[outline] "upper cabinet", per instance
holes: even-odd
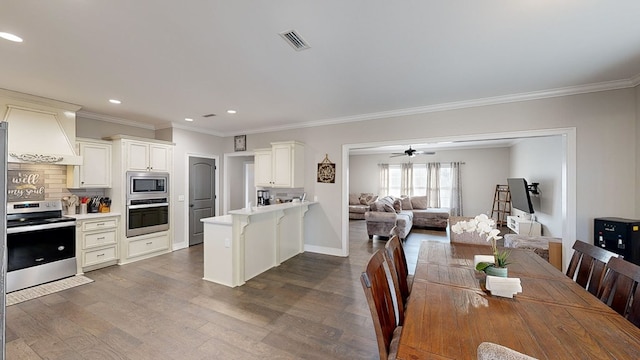
[[[272,187],[272,151],[269,147],[269,149],[254,149],[254,174],[255,186],[264,187]]]
[[[123,145],[126,147],[125,152],[126,156],[125,161],[126,170],[139,171],[148,171],[169,172],[171,168],[171,146],[162,144],[128,140],[123,140]]]
[[[255,185],[261,187],[284,188],[300,188],[304,187],[304,144],[296,141],[288,141],[284,142],[277,142],[271,143],[271,149],[258,149],[254,150],[254,167]]]
[[[90,139],[79,139],[76,143],[76,150],[82,158],[82,165],[67,167],[67,188],[110,188],[112,183],[112,146],[110,142]]]

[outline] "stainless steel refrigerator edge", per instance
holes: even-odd
[[[5,360],[5,351],[6,299],[5,295],[7,264],[6,239],[6,212],[7,208],[6,199],[7,189],[6,185],[7,181],[7,141],[8,122],[0,122],[0,197],[0,223],[2,240],[0,243],[0,253],[2,256],[1,270],[0,287],[0,307],[1,311],[0,320],[0,327],[1,347],[0,359]]]

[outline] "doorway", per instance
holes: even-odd
[[[188,213],[189,223],[189,246],[200,244],[203,242],[204,228],[204,224],[200,221],[201,219],[215,216],[215,202],[216,198],[215,189],[215,174],[216,168],[215,159],[196,157],[189,156],[189,188],[188,205],[189,209]]]

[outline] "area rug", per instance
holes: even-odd
[[[16,291],[6,294],[6,306],[14,305],[22,302],[40,297],[78,286],[93,282],[93,280],[82,275],[79,275],[59,280]]]

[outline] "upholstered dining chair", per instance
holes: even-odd
[[[409,296],[413,282],[413,276],[409,274],[405,253],[402,244],[398,235],[393,235],[386,243],[385,248],[388,259],[391,263],[390,268],[392,268],[392,274],[395,278],[395,283],[400,288],[398,289],[403,303],[405,306]]]
[[[478,346],[477,351],[477,359],[480,360],[537,360],[536,358],[526,355],[504,346],[498,344],[487,342],[483,342]]]
[[[574,253],[567,269],[566,275],[593,294],[597,296],[599,288],[605,273],[605,268],[610,259],[615,257],[619,257],[619,255],[596,246],[577,240],[573,244]]]
[[[640,327],[640,287],[637,286],[640,281],[640,266],[619,258],[612,257],[608,263],[606,272],[598,296],[601,300],[638,327]]]
[[[379,356],[381,360],[392,359],[396,358],[399,340],[402,329],[400,319],[400,315],[404,316],[404,308],[401,300],[399,302],[400,296],[396,291],[396,287],[391,283],[392,279],[388,266],[388,261],[384,250],[380,249],[373,254],[366,266],[365,270],[361,275],[361,281],[364,291],[371,313],[377,340],[379,352]]]

